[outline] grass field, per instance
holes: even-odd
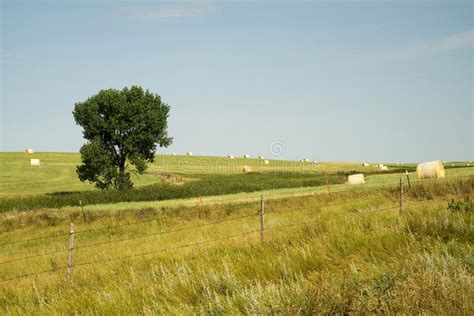
[[[309,165],[293,170],[278,168],[275,161],[271,161],[272,170],[260,169],[258,160],[248,161],[257,172],[243,175],[237,170],[241,162],[237,159],[235,172],[224,158],[166,156],[152,166],[147,174],[135,180],[138,187],[134,192],[154,194],[159,191],[182,192],[183,196],[161,200],[154,195],[150,201],[105,202],[107,195],[75,180],[74,167],[80,159],[74,154],[38,154],[43,163],[39,169],[30,168],[26,154],[1,153],[1,203],[40,200],[26,212],[4,208],[0,225],[0,314],[15,315],[80,314],[268,314],[362,313],[471,315],[474,311],[473,202],[474,182],[474,168],[460,168],[467,163],[456,163],[457,168],[447,170],[445,179],[417,180],[412,174],[409,188],[404,173],[369,173],[366,185],[348,186],[341,174],[362,169],[358,163]],[[96,203],[86,203],[85,207],[70,206],[57,209],[43,206],[44,197],[87,197],[95,194],[99,197]],[[66,277],[69,222],[75,222],[74,270],[71,282]],[[265,197],[265,242],[260,241],[260,195]],[[398,182],[401,175],[405,183],[404,208],[400,216]],[[413,170],[413,165],[405,165],[406,169]],[[302,163],[287,162],[296,166]]]
[[[76,153],[37,153],[29,155],[22,153],[0,153],[0,197],[39,194],[58,192],[67,192],[89,190],[95,189],[92,184],[79,182],[75,171],[76,165],[80,164],[80,155]],[[149,168],[146,174],[138,176],[132,175],[135,185],[140,186],[162,182],[164,173],[181,176],[201,174],[241,174],[243,165],[249,165],[256,172],[302,173],[309,172],[348,172],[352,171],[369,172],[379,172],[373,163],[370,167],[362,167],[361,163],[346,163],[322,162],[317,164],[278,160],[270,160],[270,165],[263,165],[262,161],[257,159],[250,159],[236,158],[232,160],[222,157],[157,156],[155,162]],[[28,161],[32,158],[39,158],[42,165],[38,168],[31,168]],[[414,168],[414,163],[401,166],[394,165],[393,168]],[[453,166],[466,166],[464,162],[448,163],[447,167]]]
[[[359,313],[400,313],[469,314],[473,313],[472,240],[472,211],[453,212],[447,209],[447,200],[464,198],[474,193],[474,178],[461,180],[450,180],[448,184],[435,182],[414,185],[406,196],[403,217],[398,216],[397,189],[364,190],[267,201],[265,218],[267,227],[264,244],[259,242],[258,203],[190,207],[179,211],[165,208],[115,212],[67,212],[35,211],[17,214],[2,223],[1,247],[2,267],[0,277],[4,279],[45,270],[52,272],[1,282],[0,311],[9,314],[25,313],[36,314],[63,313],[163,313]],[[64,269],[67,259],[67,225],[72,219],[76,224],[76,242],[74,279],[66,282]],[[57,237],[12,244],[7,243],[59,233]],[[55,254],[6,263],[24,257],[43,254],[50,251],[60,251]],[[167,220],[152,220],[167,215]]]

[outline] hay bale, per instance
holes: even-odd
[[[30,166],[35,167],[41,166],[40,165],[40,159],[30,159]]]
[[[380,167],[381,172],[382,171],[388,171],[388,167],[383,165]]]
[[[269,165],[270,161],[269,163],[269,160],[264,160],[264,164],[267,165]]]
[[[260,155],[258,157],[259,160],[264,160],[264,156]]]
[[[176,156],[176,153],[173,153],[172,156]]]
[[[367,167],[371,166],[367,163],[363,163],[363,165],[362,163],[363,167]]]
[[[33,149],[27,148],[26,150],[25,148],[25,153],[28,154],[33,154],[34,150],[33,152]]]
[[[436,161],[426,162],[418,164],[416,170],[417,178],[421,179],[426,178],[444,178],[445,176],[445,170],[442,162],[438,160]]]
[[[186,155],[189,156],[193,156],[193,153],[191,152],[187,152]]]
[[[244,166],[243,169],[244,174],[245,173],[249,173],[253,171],[252,170],[250,166]]]
[[[229,158],[227,159],[231,159],[231,160],[235,158],[233,157],[235,156],[231,155],[226,156]]]
[[[318,164],[320,162],[316,161],[313,161],[314,164]]]
[[[350,185],[365,184],[365,179],[363,174],[356,174],[348,176],[348,182]]]
[[[246,154],[245,155],[244,153],[243,158],[248,159],[250,158],[250,155]]]
[[[307,158],[306,158],[302,161],[304,162],[308,162],[311,161]]]

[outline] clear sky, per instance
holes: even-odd
[[[377,161],[474,160],[473,59],[473,1],[412,1],[214,2],[62,1],[1,1],[1,151],[20,151],[28,147],[40,151],[78,151],[83,142],[81,131],[75,124],[71,113],[75,102],[82,101],[102,89],[138,85],[157,93],[172,107],[168,130],[175,140],[172,146],[159,152],[180,154],[191,150],[195,155],[260,154],[273,158],[351,161]],[[279,144],[285,148],[277,156]]]

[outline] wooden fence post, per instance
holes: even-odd
[[[411,189],[411,185],[409,175],[408,170],[406,170],[406,175],[409,187],[409,189]]]
[[[73,264],[73,260],[74,240],[74,223],[70,223],[69,241],[68,254],[68,261],[67,276],[68,280],[71,280],[72,276]]]
[[[261,202],[260,219],[260,234],[261,242],[263,242],[264,238],[264,213],[265,201],[263,195],[261,195]]]
[[[326,185],[329,197],[330,197],[331,193],[330,185],[328,175],[327,177],[327,173],[325,173],[325,175]]]
[[[399,211],[399,215],[402,215],[403,207],[403,197],[404,193],[403,188],[403,181],[401,176],[400,179],[400,200]]]

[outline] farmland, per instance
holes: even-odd
[[[455,168],[446,170],[446,178],[419,180],[413,174],[414,165],[387,164],[393,173],[382,173],[374,167],[363,168],[360,163],[333,163],[307,164],[291,161],[273,161],[266,166],[256,159],[245,160],[210,157],[159,156],[145,175],[134,178],[136,187],[131,193],[99,192],[91,184],[78,182],[74,166],[80,162],[78,154],[38,153],[42,165],[38,168],[29,168],[27,155],[18,153],[0,153],[0,203],[3,214],[0,233],[0,314],[66,314],[79,313],[118,314],[141,313],[147,314],[298,313],[393,313],[472,314],[474,289],[472,254],[474,237],[472,227],[473,216],[474,168],[467,168],[465,162],[453,163]],[[70,221],[75,224],[74,276],[68,282],[66,275]],[[345,184],[346,174],[361,171],[367,173],[367,183],[358,187]],[[265,197],[265,240],[260,240],[260,195]],[[400,214],[398,182],[402,175],[405,186],[403,210]],[[255,171],[244,175],[240,169],[245,163]],[[411,182],[408,187],[404,170],[408,170]]]

